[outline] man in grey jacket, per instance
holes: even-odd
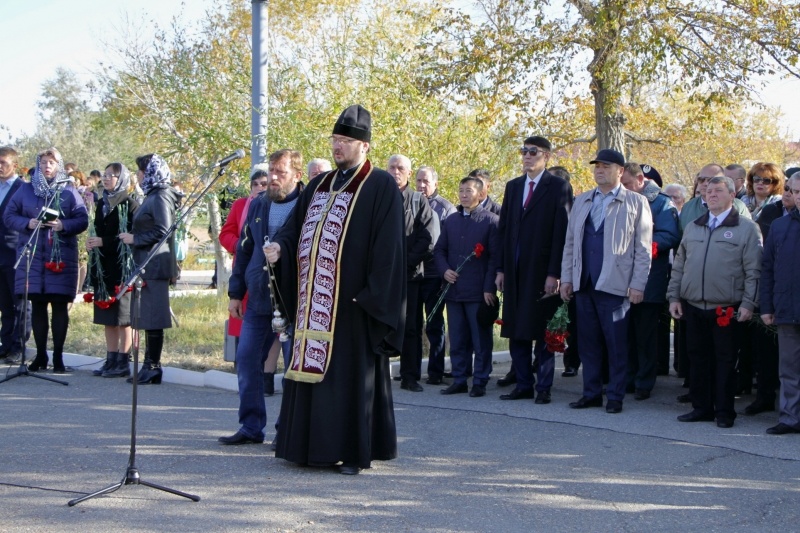
[[[754,222],[741,216],[734,208],[735,186],[730,177],[712,177],[708,182],[706,196],[709,212],[687,225],[673,265],[672,276],[668,290],[671,316],[676,319],[685,318],[687,333],[687,349],[691,373],[690,388],[693,411],[678,417],[681,422],[712,421],[716,418],[717,427],[732,428],[735,417],[734,400],[736,389],[737,323],[749,320],[756,305],[762,250],[760,230]]]
[[[625,162],[623,155],[615,150],[602,149],[591,163],[594,167],[594,177],[598,187],[579,195],[575,200],[569,222],[561,265],[562,283],[560,292],[563,300],[569,301],[575,292],[576,299],[584,382],[583,395],[578,401],[569,404],[573,408],[602,407],[602,342],[606,345],[609,356],[609,378],[606,411],[610,413],[620,413],[626,388],[628,315],[630,304],[642,303],[651,263],[652,235],[653,224],[650,207],[645,197],[621,186],[621,179]]]

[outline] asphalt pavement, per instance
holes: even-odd
[[[425,386],[422,393],[406,392],[393,383],[400,458],[377,463],[357,476],[341,476],[336,470],[301,467],[275,458],[267,445],[219,446],[217,438],[237,431],[237,393],[207,385],[215,381],[173,371],[171,382],[139,387],[138,434],[135,462],[142,480],[200,496],[199,503],[142,485],[125,485],[113,493],[69,507],[66,502],[124,479],[130,455],[131,387],[124,380],[92,377],[85,366],[65,378],[68,387],[25,376],[0,384],[0,431],[3,451],[0,470],[0,530],[39,532],[176,531],[391,532],[644,531],[800,531],[800,435],[768,436],[763,431],[778,420],[774,413],[738,418],[732,429],[720,429],[713,423],[679,423],[674,417],[689,410],[674,399],[685,390],[677,377],[660,377],[652,397],[644,401],[625,400],[623,413],[612,416],[601,409],[571,410],[567,404],[580,396],[581,378],[556,378],[551,405],[535,405],[532,400],[500,401],[496,379],[507,371],[507,363],[497,364],[485,397],[441,396],[438,386]],[[269,440],[282,395],[267,398]],[[754,398],[747,396],[736,401],[739,411]],[[187,381],[205,386],[178,385]]]

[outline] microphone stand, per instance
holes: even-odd
[[[131,287],[135,287],[132,322],[133,336],[132,348],[133,360],[130,447],[128,463],[125,474],[121,481],[94,492],[69,501],[67,506],[72,506],[95,497],[114,492],[124,485],[142,485],[189,499],[195,502],[200,501],[200,497],[177,490],[152,483],[141,479],[136,463],[136,441],[137,433],[136,424],[138,400],[139,348],[140,337],[138,329],[141,309],[141,289],[143,285],[142,275],[145,271],[145,268],[156,254],[159,249],[170,237],[189,214],[225,172],[227,164],[220,166],[217,174],[205,187],[189,206],[176,217],[173,223],[159,242],[152,247],[150,252],[141,265],[137,265],[129,280],[124,283],[115,297],[118,302]]]
[[[37,218],[38,222],[27,242],[24,247],[23,253],[19,255],[14,265],[14,271],[19,267],[23,257],[26,259],[24,292],[23,301],[26,302],[23,306],[23,311],[19,325],[20,332],[20,336],[22,340],[22,350],[20,366],[16,372],[7,376],[0,380],[0,384],[21,376],[28,376],[68,386],[68,382],[45,376],[35,372],[30,372],[26,360],[26,347],[28,339],[25,330],[29,305],[27,304],[29,293],[29,279],[31,264],[38,240],[38,237],[44,221],[43,214]],[[43,209],[49,209],[57,195],[61,194],[66,182],[57,183],[54,195],[48,199]]]

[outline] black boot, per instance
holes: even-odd
[[[58,374],[72,373],[75,370],[71,367],[66,367],[63,362],[63,357],[61,353],[53,352],[53,373]]]
[[[113,356],[117,353],[115,352],[107,351],[107,355],[104,364],[98,369],[92,371],[92,375],[97,376],[101,376],[105,372],[113,367]]]
[[[265,396],[273,396],[275,391],[274,384],[274,373],[270,372],[264,372],[263,376],[264,384],[264,392]]]
[[[159,364],[149,360],[145,360],[138,374],[137,384],[160,384],[162,380],[162,370]],[[133,383],[133,377],[129,377],[126,381],[129,383]]]
[[[124,377],[130,376],[129,359],[129,355],[125,353],[114,352],[115,357],[113,366],[104,372],[103,372],[102,376],[107,378]]]
[[[138,379],[138,384],[161,384],[162,378],[162,370],[160,364],[151,362],[148,366],[148,361],[145,361],[142,369],[139,374]]]
[[[28,366],[28,370],[32,372],[36,372],[42,370],[46,370],[49,360],[47,355],[45,351],[45,354],[37,353],[35,358]]]

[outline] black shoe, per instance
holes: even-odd
[[[566,367],[564,371],[562,372],[561,376],[564,377],[576,377],[578,373],[578,369],[573,367]]]
[[[680,403],[691,403],[691,396],[688,392],[687,394],[680,395],[676,398],[679,404]]]
[[[98,377],[103,375],[103,373],[113,368],[116,355],[117,352],[111,352],[109,351],[103,364],[99,369],[92,370],[92,375]]]
[[[578,401],[569,403],[569,407],[575,409],[581,409],[595,407],[603,407],[603,400],[602,395],[594,398],[589,398],[582,396]]]
[[[462,383],[455,383],[451,384],[448,388],[440,390],[440,394],[446,395],[450,395],[462,393],[468,393],[468,386],[466,382]]]
[[[153,368],[152,363],[145,362],[138,374],[137,384],[161,384],[162,380],[162,370],[160,366],[154,367]],[[125,382],[132,383],[133,381],[133,377],[129,377]]]
[[[497,383],[499,387],[503,387],[518,383],[517,382],[517,377],[515,372],[513,369],[507,373],[504,377],[500,378]]]
[[[551,395],[550,391],[539,391],[534,402],[536,404],[547,404],[551,403]]]
[[[637,400],[644,400],[649,399],[651,395],[651,391],[650,390],[642,389],[636,389],[634,393],[634,399]]]
[[[535,393],[533,389],[521,390],[516,388],[509,393],[501,395],[500,398],[502,400],[510,400],[529,399],[533,399]]]
[[[608,400],[606,406],[606,413],[616,414],[622,412],[622,402],[615,400]]]
[[[683,422],[693,422],[714,421],[714,414],[703,414],[702,412],[695,410],[692,411],[677,417],[677,420]]]
[[[360,470],[358,466],[351,464],[347,463],[343,463],[343,464],[339,466],[339,470],[340,474],[345,475],[355,475],[359,474]]]
[[[54,365],[53,369],[53,373],[56,374],[63,374],[72,373],[74,372],[74,368],[69,366],[63,366],[55,367]]]
[[[800,429],[793,427],[783,423],[780,423],[775,426],[768,428],[766,431],[767,434],[776,435],[781,435],[795,433],[800,433]]]
[[[234,435],[225,437],[218,438],[218,443],[225,445],[231,445],[254,444],[262,444],[264,439],[257,439],[249,437],[245,435],[238,430]]]
[[[734,423],[735,422],[731,419],[723,418],[719,418],[716,422],[717,427],[722,428],[729,428],[733,427]]]
[[[443,384],[443,380],[442,377],[433,377],[429,376],[426,381],[426,384],[431,385],[439,385]]]
[[[415,380],[402,380],[401,383],[400,388],[406,390],[413,392],[421,392],[424,390],[419,383]]]
[[[264,390],[264,395],[269,397],[273,396],[275,391],[274,382],[274,373],[270,373],[264,372],[263,376]]]
[[[744,414],[749,416],[756,415],[763,412],[770,412],[775,411],[774,399],[772,402],[766,401],[762,399],[757,398],[755,401],[746,407],[743,412]]]
[[[485,396],[486,393],[485,386],[481,385],[473,385],[471,391],[470,389],[469,396],[472,397],[481,397]]]

